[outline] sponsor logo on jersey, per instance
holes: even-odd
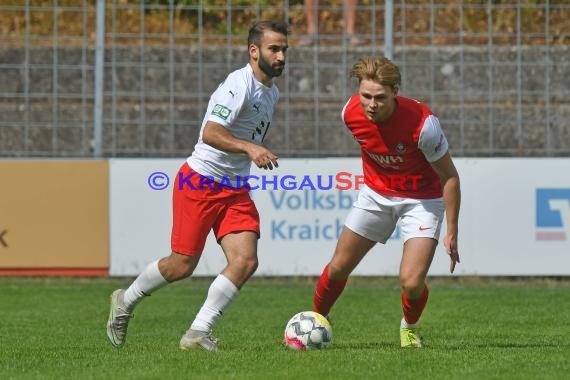
[[[366,151],[369,157],[371,157],[376,163],[382,167],[387,168],[399,169],[399,164],[404,163],[404,157],[397,155],[382,155],[376,154]]]
[[[216,104],[213,109],[211,113],[211,114],[219,117],[225,120],[227,120],[227,119],[231,113],[231,110],[224,106],[220,104]]]
[[[568,240],[570,237],[570,188],[540,188],[536,190],[536,240]]]

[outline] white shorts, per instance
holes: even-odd
[[[382,196],[365,185],[359,193],[358,197],[345,221],[345,226],[354,232],[370,240],[384,244],[392,234],[399,219],[403,241],[416,237],[426,237],[438,240],[445,211],[443,198],[427,199],[414,199]]]

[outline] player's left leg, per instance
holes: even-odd
[[[384,244],[392,234],[396,226],[397,218],[391,205],[383,203],[387,200],[365,185],[359,193],[358,197],[345,221],[345,225],[338,240],[333,257],[320,276],[313,295],[313,310],[326,316],[343,291],[347,282],[348,277],[373,246],[378,242]]]
[[[180,344],[181,349],[203,348],[209,351],[218,351],[217,342],[211,335],[212,329],[219,318],[239,294],[239,290],[256,270],[258,264],[257,257],[257,243],[258,235],[250,230],[225,235],[221,241],[221,245],[228,261],[226,268],[218,275],[209,288],[206,300],[197,315],[190,328],[181,339]]]
[[[211,336],[214,325],[226,309],[239,294],[239,290],[252,275],[258,267],[257,249],[257,242],[259,238],[259,216],[251,198],[247,194],[238,202],[229,202],[223,213],[223,218],[216,222],[213,229],[227,259],[227,265],[211,284],[205,301],[192,324],[180,341],[180,349],[204,348],[209,351],[218,351],[217,341]]]
[[[419,320],[427,302],[429,291],[425,282],[430,265],[431,265],[437,244],[437,240],[432,238],[419,237],[408,239],[404,245],[404,250],[400,266],[400,279],[403,316],[400,327],[401,347],[422,347],[422,341],[419,332]]]
[[[195,182],[196,187],[184,186],[179,186],[179,180],[182,176],[177,176],[173,189],[173,223],[171,237],[171,254],[168,256],[149,264],[126,290],[118,289],[111,295],[111,308],[107,325],[107,332],[110,342],[116,347],[122,347],[125,342],[129,321],[137,304],[156,291],[169,283],[183,279],[191,275],[198,264],[203,249],[209,232],[219,216],[219,209],[223,206],[214,201],[210,202],[205,201],[210,193],[208,188],[202,188]],[[180,169],[179,173],[190,174],[195,173],[185,162]],[[193,177],[198,180],[199,176]]]
[[[400,210],[401,231],[404,241],[404,247],[400,267],[400,282],[402,290],[402,308],[404,316],[401,322],[400,334],[402,347],[422,347],[422,342],[419,332],[419,320],[427,301],[429,292],[425,282],[437,246],[444,215],[444,206],[442,197],[434,199],[413,201],[408,199]]]

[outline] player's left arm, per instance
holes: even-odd
[[[450,271],[453,274],[456,264],[460,262],[458,250],[458,218],[461,198],[460,191],[459,175],[455,167],[448,150],[449,145],[440,125],[439,120],[435,115],[431,114],[424,121],[420,132],[418,145],[424,154],[427,160],[439,177],[441,183],[446,214],[447,230],[444,240],[444,245],[451,260]]]
[[[450,272],[453,273],[455,268],[456,263],[460,262],[458,247],[458,222],[461,199],[460,184],[459,175],[448,151],[440,159],[430,163],[432,167],[439,176],[442,186],[446,215],[447,231],[444,240],[444,245],[451,260],[450,268]]]

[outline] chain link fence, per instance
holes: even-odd
[[[123,0],[4,0],[0,6],[0,157],[177,157],[189,155],[195,143],[210,94],[229,72],[247,63],[246,37],[249,26],[256,20],[273,18],[291,23],[290,47],[286,71],[277,81],[281,96],[267,141],[270,147],[283,157],[354,156],[360,152],[340,121],[340,110],[357,85],[347,77],[350,67],[360,56],[390,54],[401,69],[403,77],[402,95],[424,100],[441,119],[454,156],[570,156],[570,47],[570,3],[566,0],[492,0],[431,0],[359,1],[356,11],[356,31],[364,45],[352,45],[345,35],[342,0],[318,1],[318,37],[311,47],[298,44],[306,30],[303,1],[258,0],[248,1],[149,0],[145,1]],[[393,10],[386,19],[386,6]]]

